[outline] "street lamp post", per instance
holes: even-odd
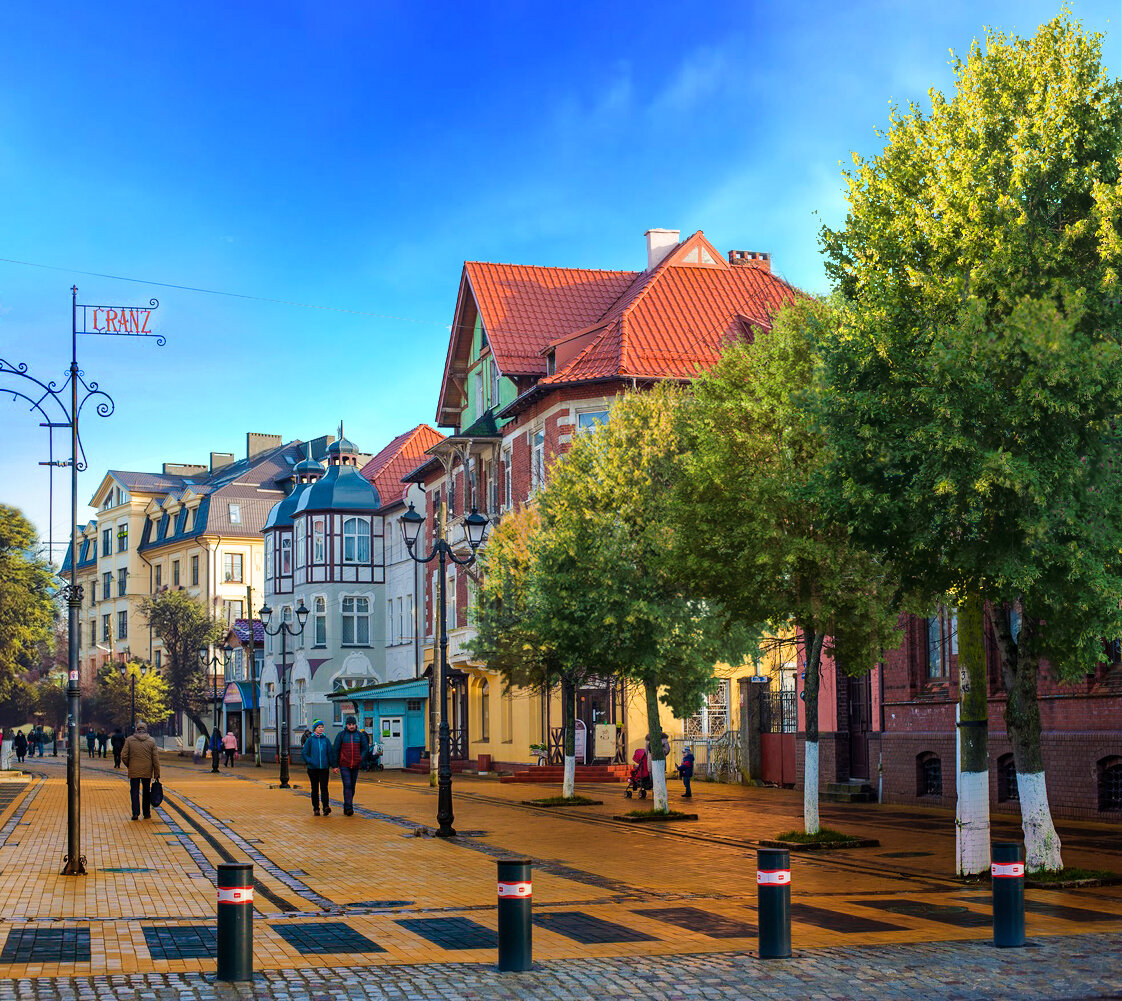
[[[446,560],[463,567],[472,564],[485,537],[489,521],[474,508],[464,522],[467,538],[471,551],[467,558],[458,558],[446,540],[442,537],[435,540],[432,551],[425,557],[413,550],[425,521],[410,502],[408,511],[400,519],[402,534],[410,556],[416,562],[425,564],[436,558],[439,564],[438,585],[440,636],[440,654],[438,683],[440,712],[439,738],[437,837],[455,836],[450,755],[450,731],[448,719],[447,693],[448,679],[447,650]]]
[[[219,708],[217,685],[217,668],[222,666],[225,678],[225,670],[229,664],[233,653],[233,649],[228,643],[221,648],[223,656],[217,654],[211,655],[209,646],[205,645],[200,646],[198,652],[200,663],[203,667],[209,667],[212,675],[213,729],[211,737],[212,749],[212,772],[217,774],[219,770],[219,745],[221,736],[218,727]]]
[[[136,720],[136,683],[138,671],[141,677],[146,675],[148,670],[148,666],[143,664],[139,665],[138,670],[129,672],[127,664],[121,664],[120,671],[122,677],[128,676],[130,680],[130,702],[131,706],[130,719],[130,733],[135,732]]]
[[[289,788],[289,716],[288,677],[286,661],[288,636],[296,637],[303,634],[309,612],[301,597],[296,610],[297,625],[287,621],[282,617],[274,629],[268,629],[272,611],[267,604],[260,609],[259,614],[265,633],[272,636],[281,635],[281,662],[280,666],[282,686],[281,700],[282,704],[281,723],[278,754],[280,767],[279,774],[279,787],[285,789]]]

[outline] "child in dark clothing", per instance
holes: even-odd
[[[682,760],[678,767],[679,777],[683,780],[684,789],[683,798],[692,798],[691,783],[694,770],[694,755],[691,748],[687,748],[684,753]]]

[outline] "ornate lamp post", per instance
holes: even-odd
[[[136,688],[137,674],[144,677],[148,671],[148,665],[143,664],[139,665],[138,672],[136,671],[130,672],[127,664],[121,664],[120,671],[122,677],[128,677],[130,681],[130,699],[131,707],[130,728],[129,733],[135,732],[136,720]]]
[[[464,522],[467,539],[472,551],[467,558],[459,559],[444,538],[438,538],[428,556],[422,556],[413,550],[425,521],[410,502],[409,509],[400,520],[403,537],[410,556],[414,561],[424,564],[436,558],[439,562],[438,591],[440,634],[440,655],[438,680],[440,713],[439,737],[437,837],[454,837],[453,819],[452,778],[450,758],[450,731],[448,719],[447,691],[448,681],[447,650],[446,560],[466,567],[474,562],[478,548],[484,540],[490,522],[474,508]]]
[[[282,686],[281,701],[282,705],[281,718],[281,728],[278,755],[280,764],[279,788],[289,789],[289,712],[287,658],[287,639],[290,635],[295,638],[303,633],[309,613],[301,597],[296,610],[297,625],[282,619],[273,630],[269,628],[272,612],[267,604],[260,609],[259,614],[265,633],[272,636],[281,635],[281,676]]]
[[[203,667],[209,667],[212,677],[213,729],[211,738],[212,748],[212,773],[219,773],[219,745],[221,735],[218,726],[219,706],[217,684],[217,667],[223,667],[223,677],[232,657],[233,648],[227,644],[220,648],[223,654],[221,658],[217,653],[211,656],[209,646],[203,645],[199,647],[198,652],[200,663]]]

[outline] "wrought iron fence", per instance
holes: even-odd
[[[797,694],[793,691],[781,691],[760,694],[760,732],[765,733],[797,733]]]

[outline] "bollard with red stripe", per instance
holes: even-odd
[[[1024,888],[1025,869],[1023,847],[1017,842],[993,842],[992,847],[991,877],[993,900],[993,944],[999,948],[1022,947],[1026,944],[1025,923]]]
[[[251,863],[224,863],[217,866],[217,980],[231,982],[253,980],[253,867]]]
[[[498,874],[498,968],[500,972],[522,972],[532,969],[532,897],[531,860],[524,858],[504,858],[497,860]]]
[[[790,886],[791,878],[789,852],[785,850],[769,849],[759,849],[757,862],[759,955],[761,959],[791,957],[790,908]]]

